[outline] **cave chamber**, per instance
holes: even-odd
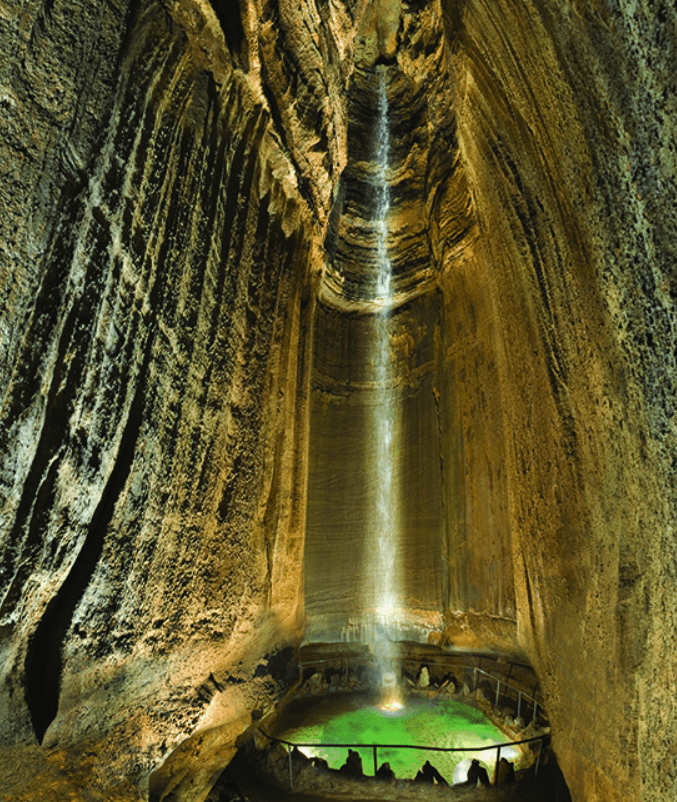
[[[390,312],[383,326],[399,442],[392,461],[400,536],[389,555],[402,567],[390,636],[435,655],[476,655],[532,665],[549,715],[553,749],[575,802],[673,802],[677,786],[675,530],[676,256],[675,59],[677,12],[671,3],[561,0],[108,0],[0,1],[0,443],[0,790],[10,799],[217,800],[223,766],[303,682],[303,650],[363,643],[372,602],[365,567],[379,548],[368,515],[374,495],[374,417],[375,259],[392,266]],[[388,161],[377,167],[373,145],[381,78],[388,107]],[[388,211],[375,214],[378,170],[388,191]]]

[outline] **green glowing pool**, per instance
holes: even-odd
[[[374,700],[335,697],[316,700],[313,705],[297,706],[287,718],[286,728],[276,730],[277,737],[297,743],[381,744],[470,748],[470,752],[453,753],[381,747],[377,750],[378,765],[388,761],[399,779],[412,778],[425,761],[429,760],[450,783],[465,781],[470,760],[477,757],[492,777],[496,758],[496,750],[477,751],[481,748],[505,742],[509,739],[477,709],[456,700],[410,698],[403,709],[393,713],[384,711],[374,704]],[[331,768],[339,768],[346,760],[347,748],[301,747],[302,751],[309,756],[320,756],[327,760]],[[373,774],[373,749],[359,748],[365,774]],[[521,753],[517,747],[501,749],[501,755],[519,765]]]

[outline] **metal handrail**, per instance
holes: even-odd
[[[408,744],[404,745],[386,744],[359,744],[313,743],[292,742],[270,735],[260,728],[261,733],[270,740],[291,747],[322,748],[373,749],[374,775],[378,772],[378,765],[377,752],[378,748],[397,749],[414,749],[424,751],[449,752],[478,752],[497,749],[495,777],[496,776],[500,759],[500,752],[502,748],[516,746],[537,741],[540,741],[535,767],[534,776],[537,776],[543,747],[543,740],[550,737],[549,733],[517,741],[510,741],[482,747],[442,747],[415,745]],[[288,761],[290,790],[293,790],[292,749],[288,749]]]
[[[474,688],[477,689],[477,674],[478,672],[494,680],[497,684],[496,693],[496,697],[494,707],[498,705],[501,685],[514,691],[517,695],[517,701],[518,705],[517,716],[521,718],[521,707],[523,699],[529,699],[533,704],[533,710],[532,721],[536,720],[539,705],[543,710],[543,705],[534,697],[511,684],[506,680],[501,679],[478,667],[474,666],[460,665],[453,663],[437,663],[436,665],[454,669],[474,671]],[[338,658],[326,658],[319,660],[302,662],[298,665],[310,667],[322,663],[334,663],[340,661],[345,661],[349,667],[349,659],[344,657]],[[402,660],[402,664],[411,663],[416,664],[420,661],[410,660]]]
[[[497,683],[496,692],[496,696],[494,706],[497,707],[500,695],[500,688],[502,684],[506,687],[514,691],[518,694],[518,705],[517,716],[521,717],[521,704],[523,698],[531,700],[533,704],[533,710],[532,721],[536,720],[539,704],[537,699],[518,688],[512,685],[505,680],[502,680],[478,667],[463,667],[468,669],[472,668],[475,674],[474,681],[475,690],[477,687],[477,674],[478,672],[492,679]],[[540,708],[544,709],[542,703]]]

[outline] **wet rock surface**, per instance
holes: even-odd
[[[387,70],[392,129],[390,246],[398,296],[390,337],[408,434],[404,444],[406,604],[412,629],[444,648],[503,650],[528,656],[541,681],[559,761],[575,802],[672,801],[677,780],[675,692],[677,612],[674,580],[675,416],[675,52],[677,13],[670,3],[480,0],[421,2],[118,0],[89,4],[80,0],[0,2],[0,334],[0,502],[0,787],[11,799],[204,799],[235,749],[235,743],[293,687],[293,656],[308,613],[318,635],[344,629],[355,597],[350,560],[328,560],[328,542],[355,559],[364,487],[358,461],[370,398],[363,347],[373,255],[369,140],[375,68]],[[336,445],[339,430],[356,441]]]

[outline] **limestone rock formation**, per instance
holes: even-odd
[[[160,798],[167,787],[206,789],[233,752],[235,738],[250,725],[253,712],[265,713],[290,682],[270,675],[267,659],[298,640],[301,629],[300,587],[304,510],[297,502],[304,486],[309,336],[318,259],[311,212],[299,191],[295,168],[264,103],[232,57],[212,8],[190,3],[105,4],[98,13],[76,1],[3,11],[9,128],[2,142],[14,170],[4,188],[3,332],[2,483],[2,740],[9,750],[22,743],[50,760],[24,766],[14,750],[0,761],[17,769],[9,791],[43,798],[59,792],[54,772],[75,788],[99,788],[104,797],[120,785]],[[199,776],[182,777],[191,754],[200,753]]]
[[[407,537],[401,547],[410,634],[456,646],[520,652],[533,663],[545,694],[556,755],[575,801],[673,800],[677,789],[675,522],[676,106],[674,71],[677,13],[673,3],[620,0],[240,0],[6,0],[0,3],[0,322],[0,504],[0,790],[11,799],[204,800],[243,737],[296,683],[294,649],[302,639],[337,635],[350,624],[368,478],[362,472],[370,391],[367,356],[374,243],[369,139],[377,68],[386,71],[391,118],[389,253],[394,267],[396,307],[389,336],[406,427],[400,469]]]

